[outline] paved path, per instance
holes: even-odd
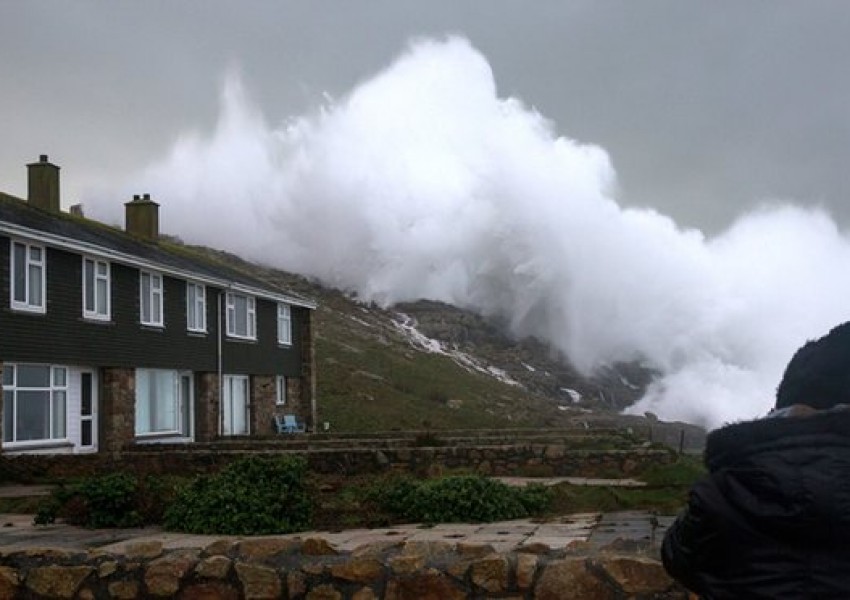
[[[342,553],[367,544],[393,542],[418,542],[445,541],[454,543],[489,544],[497,551],[506,551],[529,546],[559,550],[577,542],[588,544],[591,550],[620,545],[623,549],[655,553],[673,517],[656,517],[645,511],[575,514],[544,522],[526,519],[486,524],[447,524],[427,526],[413,524],[374,529],[356,529],[337,532],[313,531],[274,537],[305,539],[309,537],[324,538]],[[38,547],[58,547],[83,550],[100,549],[107,552],[122,553],[132,544],[153,541],[160,541],[165,549],[184,548],[201,548],[218,539],[240,539],[232,536],[204,536],[163,532],[160,528],[93,530],[61,524],[33,526],[31,516],[0,514],[0,552]]]

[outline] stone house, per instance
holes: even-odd
[[[311,428],[315,427],[315,363],[313,318],[315,302],[278,288],[160,236],[158,205],[145,194],[125,203],[126,231],[60,211],[59,168],[43,156],[28,167],[28,198],[24,200],[0,192],[0,345],[2,454],[118,452],[132,444],[210,441],[226,437],[274,435],[274,413],[294,414]]]

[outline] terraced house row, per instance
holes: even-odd
[[[144,194],[125,203],[125,231],[60,210],[59,168],[42,155],[38,162],[28,165],[28,199],[0,193],[0,369],[2,373],[2,453],[52,453],[119,452],[129,444],[208,441],[223,437],[273,435],[275,414],[294,414],[313,428],[316,421],[313,301],[278,288],[159,235],[159,205]]]

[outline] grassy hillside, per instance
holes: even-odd
[[[229,254],[199,247],[185,247],[186,251],[202,254],[208,259],[224,262],[279,287],[314,299],[319,304],[316,313],[317,357],[317,397],[320,422],[328,421],[333,431],[384,431],[396,429],[455,429],[564,426],[599,422],[600,426],[632,426],[644,418],[615,416],[618,410],[638,398],[650,375],[637,365],[620,365],[591,378],[583,377],[545,345],[534,339],[512,340],[498,324],[463,310],[433,302],[418,302],[387,308],[361,303],[337,290],[330,289],[298,276],[248,262]]]

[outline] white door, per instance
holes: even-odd
[[[249,435],[249,419],[248,410],[249,388],[249,380],[247,376],[236,376],[226,375],[223,382],[222,411],[222,435]]]

